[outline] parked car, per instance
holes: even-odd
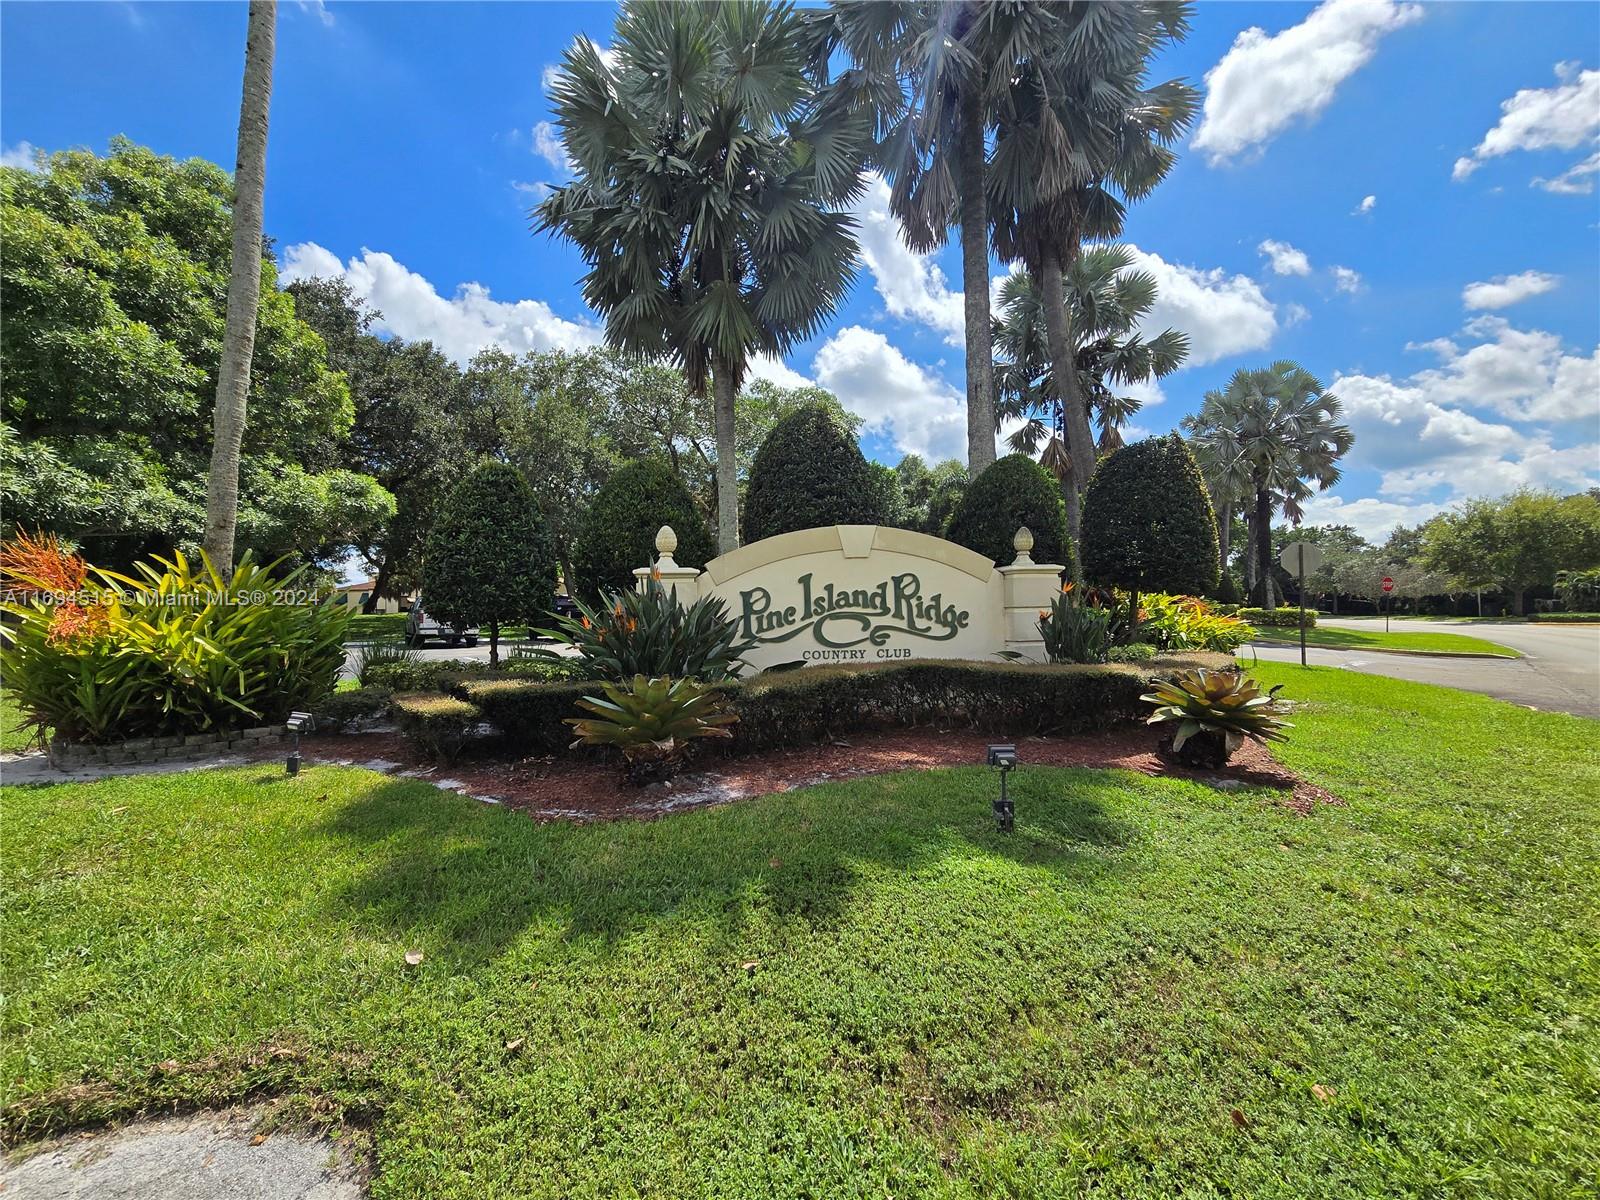
[[[412,603],[407,617],[405,637],[408,645],[417,648],[423,647],[430,641],[444,641],[449,647],[463,646],[475,647],[481,632],[477,627],[459,627],[446,625],[427,614],[420,597]]]

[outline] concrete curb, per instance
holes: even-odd
[[[1510,655],[1486,652],[1417,650],[1411,649],[1382,649],[1370,647],[1333,646],[1308,642],[1305,648],[1346,653],[1373,653],[1425,658],[1446,658],[1479,659],[1502,661],[1517,661],[1526,656],[1519,654]],[[1298,649],[1299,643],[1297,639],[1281,641],[1270,640],[1247,643],[1245,645],[1259,645],[1283,648]]]

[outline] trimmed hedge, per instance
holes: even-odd
[[[459,689],[462,697],[502,731],[509,743],[519,752],[548,754],[566,752],[574,736],[571,727],[562,723],[564,718],[579,715],[576,705],[580,698],[601,693],[598,682],[534,682],[515,680],[489,680],[463,683]]]
[[[1012,736],[1096,731],[1142,717],[1148,709],[1139,699],[1153,678],[1193,665],[1216,669],[1232,663],[1231,656],[1199,653],[1168,657],[1140,665],[1055,665],[937,661],[855,667],[815,667],[717,684],[739,717],[732,740],[720,746],[726,753],[741,754],[815,742],[858,730],[952,724]],[[597,689],[594,683],[542,683],[502,680],[465,683],[461,693],[473,708],[503,731],[509,743],[521,753],[563,753],[573,737],[562,719],[575,715],[577,700]]]
[[[1230,614],[1257,627],[1275,627],[1300,628],[1299,616],[1303,610],[1292,607],[1280,607],[1271,611],[1258,607],[1243,607]],[[1316,627],[1318,614],[1314,609],[1304,609],[1304,626],[1309,629]]]
[[[387,716],[392,708],[393,694],[392,688],[380,686],[363,686],[355,689],[333,692],[312,706],[317,732],[343,731],[346,727]]]
[[[1158,648],[1149,642],[1136,642],[1108,647],[1107,660],[1114,663],[1148,663],[1158,656]]]
[[[1163,592],[1192,595],[1208,594],[1218,586],[1218,535],[1215,515],[1205,482],[1191,452],[1180,436],[1149,438],[1120,448],[1101,461],[1091,477],[1083,501],[1079,547],[1085,576],[1090,582],[1143,592]]]
[[[1529,614],[1528,621],[1546,623],[1600,623],[1600,613],[1568,612],[1546,612]]]
[[[393,711],[402,733],[428,756],[444,763],[452,762],[472,737],[475,729],[483,720],[483,715],[474,705],[453,697],[427,694],[396,696],[393,701]]]
[[[502,659],[497,667],[484,662],[441,660],[424,660],[373,664],[363,674],[364,688],[386,688],[396,692],[424,692],[455,693],[465,681],[489,679],[520,679],[558,681],[575,677],[577,670],[558,661],[518,657]]]
[[[797,530],[839,524],[885,524],[883,488],[873,474],[852,433],[826,405],[812,404],[799,408],[774,426],[754,456],[747,489],[743,526],[746,543]]]
[[[970,483],[950,520],[944,536],[1004,566],[1015,560],[1014,537],[1019,527],[1026,526],[1036,540],[1030,557],[1037,563],[1059,563],[1072,573],[1074,566],[1073,551],[1067,529],[1064,505],[1058,484],[1046,470],[1026,455],[1014,454],[1000,458]]]
[[[665,462],[647,459],[621,468],[597,493],[577,529],[573,568],[572,594],[590,601],[604,592],[631,590],[635,585],[633,570],[651,565],[656,561],[655,539],[661,525],[670,525],[679,541],[673,558],[680,566],[701,569],[716,553],[715,542],[687,487]]]

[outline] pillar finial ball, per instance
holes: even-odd
[[[658,553],[663,556],[671,556],[679,546],[678,537],[669,525],[663,525],[658,532],[655,539],[655,547]]]
[[[1013,542],[1014,550],[1019,554],[1029,554],[1036,543],[1034,537],[1029,529],[1021,525],[1014,536]]]

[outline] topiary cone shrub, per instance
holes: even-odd
[[[491,663],[497,663],[500,630],[507,625],[535,622],[553,606],[556,571],[553,541],[532,492],[520,471],[506,463],[485,462],[468,474],[451,493],[428,538],[423,574],[422,597],[427,613],[454,626],[482,626],[489,632]]]
[[[635,584],[633,570],[652,565],[656,557],[654,540],[661,525],[670,525],[679,539],[673,558],[682,567],[702,568],[716,553],[715,542],[686,485],[664,461],[652,459],[633,463],[616,472],[594,497],[578,528],[572,566],[576,578],[568,583],[572,595],[591,602],[605,593],[631,590]]]
[[[745,505],[744,538],[750,542],[797,530],[839,524],[886,524],[883,489],[874,477],[852,433],[824,405],[807,405],[793,412],[775,425],[757,452],[751,470]]]
[[[1085,492],[1080,530],[1083,571],[1088,582],[1131,591],[1135,613],[1140,592],[1161,592],[1194,596],[1210,594],[1218,585],[1218,538],[1215,514],[1200,469],[1182,438],[1172,434],[1123,446],[1099,463]],[[1137,638],[1136,622],[1130,622],[1129,639]]]
[[[1038,563],[1058,563],[1074,574],[1073,550],[1067,530],[1064,506],[1057,482],[1044,468],[1026,455],[1014,454],[999,459],[971,482],[950,520],[944,536],[995,561],[999,566],[1009,565],[1015,557],[1013,541],[1019,527],[1026,526],[1035,537],[1031,557]]]

